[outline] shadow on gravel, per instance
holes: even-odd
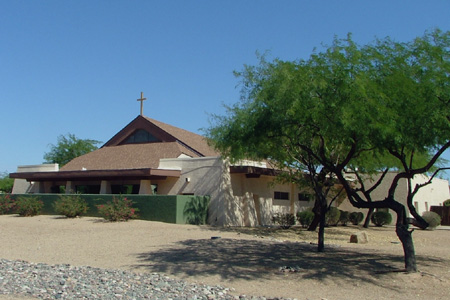
[[[316,246],[304,243],[284,242],[274,242],[251,240],[219,239],[205,239],[201,240],[188,240],[180,242],[171,248],[138,254],[138,258],[141,263],[130,267],[151,272],[156,272],[184,276],[200,275],[205,276],[219,275],[224,280],[242,279],[247,280],[285,278],[287,274],[293,278],[318,280],[335,279],[356,280],[368,282],[381,286],[382,282],[377,281],[391,272],[403,268],[403,257],[378,253],[365,253],[360,251],[341,247],[327,248],[325,252],[320,253],[316,252]],[[421,263],[442,265],[448,263],[438,259],[421,257]],[[284,266],[295,268],[297,272],[282,273],[279,269]]]

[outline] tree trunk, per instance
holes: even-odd
[[[369,210],[366,217],[363,227],[366,228],[368,228],[371,220],[371,217],[374,211],[374,208],[369,208]]]
[[[413,230],[408,230],[408,226],[402,225],[397,225],[396,227],[396,231],[397,235],[402,243],[403,248],[404,252],[404,256],[405,268],[406,272],[410,273],[417,272],[417,268],[415,252],[412,236],[412,234]]]
[[[324,242],[325,224],[325,214],[323,210],[320,216],[319,230],[318,235],[318,252],[323,252],[324,250]]]
[[[391,208],[396,212],[397,216],[396,229],[396,233],[400,241],[401,241],[404,253],[404,258],[405,268],[406,272],[410,273],[417,272],[417,265],[416,261],[415,250],[412,235],[413,230],[409,230],[409,225],[408,220],[406,216],[406,211],[405,206],[393,200],[394,207]]]
[[[314,212],[315,216],[314,214],[314,218],[313,220],[309,226],[307,230],[310,231],[315,231],[317,228],[320,222],[320,213],[316,212]]]

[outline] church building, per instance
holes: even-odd
[[[142,116],[142,94],[141,96],[141,113],[100,148],[94,151],[76,158],[60,168],[56,167],[38,170],[24,166],[18,168],[18,172],[10,174],[11,178],[21,179],[30,183],[26,191],[12,191],[18,193],[61,193],[114,194],[205,195],[210,197],[209,217],[208,224],[215,225],[251,226],[271,224],[273,212],[295,212],[299,203],[299,194],[294,184],[276,185],[271,184],[277,171],[269,167],[263,162],[245,161],[232,165],[211,147],[203,136]],[[307,201],[301,201],[307,205]]]

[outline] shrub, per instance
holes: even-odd
[[[364,218],[364,214],[361,212],[351,212],[349,215],[349,219],[352,224],[355,225],[359,225],[362,221]]]
[[[273,217],[273,222],[279,225],[283,229],[288,229],[292,226],[295,225],[295,218],[293,214],[287,213],[275,213]]]
[[[450,206],[450,199],[446,200],[443,202],[444,207],[445,206]]]
[[[43,202],[37,197],[18,197],[18,198],[15,202],[15,211],[21,216],[34,216],[40,214],[41,211],[43,207]]]
[[[106,204],[97,206],[99,214],[105,219],[112,222],[123,221],[127,221],[130,219],[137,218],[137,212],[140,211],[136,208],[132,208],[132,201],[127,199],[126,197],[120,196],[119,198],[113,197],[112,201]]]
[[[436,213],[431,211],[428,211],[423,213],[422,218],[430,225],[426,228],[431,229],[433,229],[440,225],[441,223],[441,219],[440,215]]]
[[[338,224],[340,217],[340,211],[338,208],[334,207],[330,207],[328,211],[326,212],[325,217],[325,221],[327,226],[335,226]]]
[[[296,214],[297,219],[302,226],[302,227],[306,228],[307,227],[311,224],[313,220],[315,215],[314,214],[311,210],[307,209],[308,210],[301,211]]]
[[[372,223],[379,227],[390,224],[392,221],[392,216],[389,212],[383,211],[377,211],[372,214],[371,219]]]
[[[60,195],[59,199],[53,203],[53,207],[56,213],[63,215],[69,218],[74,218],[83,214],[87,212],[88,206],[86,200],[82,199],[80,195]]]
[[[341,225],[346,226],[349,221],[349,214],[351,214],[347,211],[342,211],[341,209],[340,214],[339,223],[340,221]]]
[[[14,203],[9,194],[0,194],[0,215],[8,213],[14,207]]]

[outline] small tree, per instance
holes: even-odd
[[[9,176],[7,172],[3,172],[5,173],[0,173],[0,192],[7,193],[11,193],[14,184],[14,180],[13,178],[9,178]]]
[[[88,153],[97,149],[98,148],[96,145],[101,143],[100,141],[88,139],[79,139],[73,134],[68,133],[66,136],[62,135],[58,136],[56,145],[51,144],[50,147],[51,147],[50,151],[44,154],[44,158],[46,163],[57,163],[61,166],[66,164],[73,159],[77,157]]]

